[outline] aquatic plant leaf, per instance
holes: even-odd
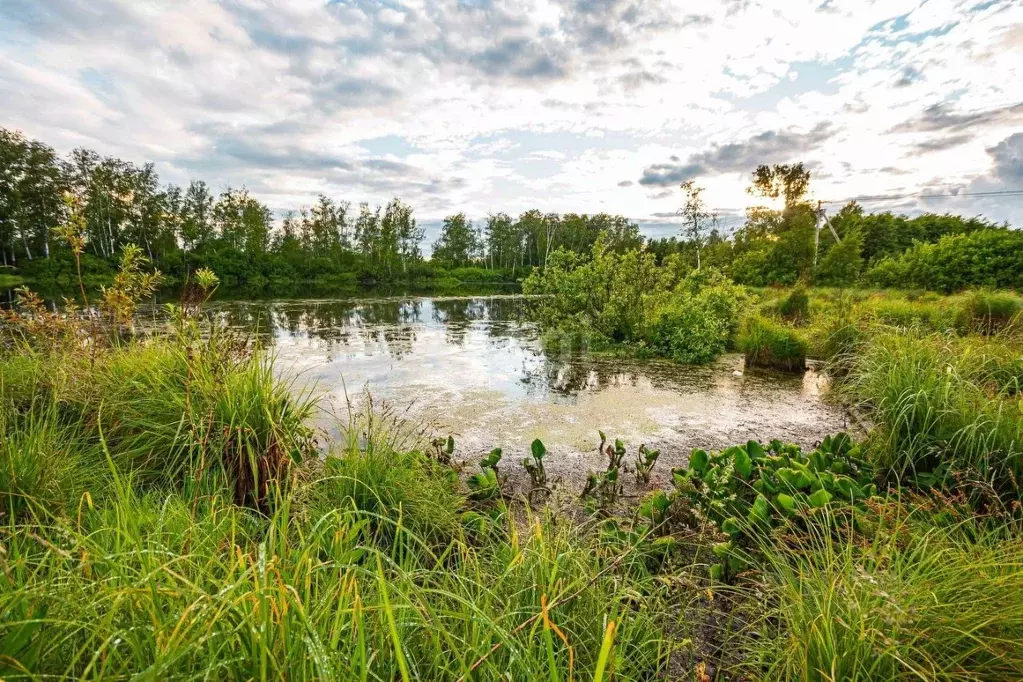
[[[690,467],[696,472],[701,473],[705,471],[709,462],[709,456],[706,450],[698,449],[693,451],[690,457],[689,462]]]
[[[750,457],[744,449],[738,448],[736,451],[734,459],[735,468],[737,472],[744,480],[748,479],[752,471],[752,461]]]
[[[811,495],[809,499],[810,504],[815,507],[823,507],[832,499],[832,495],[828,491],[821,489]]]
[[[544,457],[547,451],[545,446],[540,439],[535,439],[531,444],[531,452],[532,456],[538,460]]]
[[[746,452],[751,459],[755,461],[763,459],[766,457],[766,453],[760,443],[751,439],[747,444],[746,448]]]
[[[733,517],[729,517],[722,522],[721,527],[721,531],[734,537],[740,533],[741,529],[738,520]]]
[[[767,498],[762,494],[758,494],[749,512],[749,521],[754,524],[768,524],[770,521],[770,506]]]

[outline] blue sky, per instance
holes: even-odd
[[[825,200],[878,195],[941,194],[943,199],[872,201],[868,209],[951,211],[1023,224],[1023,197],[969,198],[956,193],[1023,188],[1023,4],[1017,0],[957,2],[953,0],[725,0],[711,3],[659,0],[264,1],[6,0],[0,4],[0,126],[19,129],[65,152],[80,145],[137,162],[154,161],[164,181],[207,180],[215,189],[244,185],[278,212],[301,207],[321,193],[355,203],[403,197],[431,229],[444,215],[463,210],[475,219],[497,211],[613,212],[626,215],[657,236],[673,232],[681,180],[695,178],[726,225],[736,223],[751,199],[744,191],[755,164],[804,160],[813,170],[812,195]]]

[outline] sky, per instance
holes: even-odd
[[[153,161],[164,182],[207,181],[215,190],[244,186],[278,213],[311,204],[320,192],[338,200],[382,204],[396,195],[412,205],[431,238],[441,217],[461,211],[478,220],[493,212],[546,211],[623,214],[653,237],[676,233],[681,181],[695,179],[725,228],[736,226],[753,199],[744,191],[757,164],[803,161],[812,172],[811,197],[826,202],[866,196],[867,210],[954,212],[1023,225],[1023,196],[961,196],[1023,188],[1023,0],[720,0],[709,2],[657,0],[286,0],[1,0],[0,5],[0,126],[21,130],[64,153],[81,146],[138,163]]]

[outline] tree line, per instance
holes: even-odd
[[[748,192],[759,198],[782,201],[780,210],[759,206],[749,209],[743,226],[730,235],[720,231],[694,180],[681,184],[679,237],[644,240],[637,224],[620,215],[525,212],[516,217],[497,212],[474,224],[463,212],[445,217],[429,261],[423,255],[425,232],[410,206],[397,197],[382,207],[319,196],[314,204],[278,217],[245,188],[227,188],[217,193],[203,180],[193,180],[185,187],[161,183],[153,163],[137,164],[78,148],[62,159],[49,145],[0,127],[0,265],[36,280],[73,279],[73,262],[67,247],[53,237],[53,228],[66,218],[65,193],[75,194],[83,207],[86,239],[83,267],[86,277],[98,281],[110,276],[123,246],[135,243],[169,278],[180,281],[198,267],[211,267],[229,284],[317,281],[346,283],[429,279],[448,276],[493,281],[521,278],[536,266],[544,266],[558,249],[589,256],[602,236],[601,247],[619,252],[643,248],[679,269],[714,267],[744,284],[762,286],[806,281],[835,285],[857,284],[882,261],[894,258],[918,244],[934,243],[944,237],[1005,228],[979,218],[927,214],[913,218],[886,213],[870,214],[853,201],[829,218],[831,229],[820,230],[820,209],[808,199],[811,175],[802,164],[763,165],[754,170]],[[887,267],[887,276],[907,270]]]
[[[218,194],[203,180],[194,180],[185,187],[161,183],[152,162],[141,165],[78,148],[62,159],[49,145],[0,127],[0,265],[41,280],[70,276],[71,260],[66,248],[53,238],[52,228],[65,219],[63,195],[70,192],[82,199],[87,244],[83,264],[87,275],[101,277],[109,272],[124,244],[136,244],[168,276],[178,279],[197,267],[211,267],[230,283],[326,279],[386,281],[435,277],[438,269],[474,267],[492,272],[492,277],[517,277],[519,273],[544,262],[557,247],[588,252],[600,234],[607,233],[621,249],[642,245],[639,227],[622,216],[543,213],[532,209],[515,218],[501,212],[476,225],[462,212],[445,218],[430,261],[423,259],[424,230],[410,206],[397,197],[384,206],[357,205],[322,195],[312,205],[276,218],[273,211],[244,188],[227,188]]]
[[[757,206],[747,209],[745,224],[729,236],[715,228],[715,220],[701,196],[701,188],[691,181],[682,184],[681,232],[678,237],[648,240],[646,247],[656,256],[658,264],[668,264],[684,271],[709,266],[727,274],[738,283],[754,286],[791,285],[799,281],[830,286],[877,285],[884,286],[927,287],[931,281],[958,281],[957,287],[947,284],[940,287],[949,290],[974,285],[1011,286],[1017,279],[1012,249],[1023,249],[1023,233],[978,217],[927,213],[912,218],[890,212],[868,213],[855,200],[827,215],[819,205],[809,199],[811,175],[802,163],[757,166],[747,191],[756,198],[781,202],[781,208]],[[970,234],[966,242],[974,255],[982,253],[989,262],[985,272],[963,273],[959,279],[909,273],[908,266],[895,266],[892,262],[916,252],[919,247]],[[907,273],[902,282],[890,273]],[[991,277],[991,269],[1000,271],[998,277]]]

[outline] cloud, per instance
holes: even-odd
[[[944,137],[934,138],[917,143],[913,145],[913,153],[918,154],[923,154],[951,149],[965,144],[974,139],[975,135],[971,133],[962,133]]]
[[[902,69],[900,78],[894,83],[894,87],[899,88],[907,87],[923,78],[922,73],[919,69],[912,66],[907,66]]]
[[[1015,133],[987,150],[993,161],[992,176],[1003,183],[1016,185],[1015,189],[1020,189],[1019,184],[1023,183],[1023,133]]]
[[[617,186],[622,187],[629,187],[633,185],[633,181],[629,180],[623,180],[619,182],[618,181]]]
[[[942,102],[929,106],[919,115],[907,120],[892,128],[890,132],[896,133],[907,132],[964,132],[968,130],[974,132],[980,127],[996,124],[1010,123],[1017,120],[1023,120],[1023,103],[973,112],[955,112],[951,104]]]
[[[163,181],[207,180],[213,187],[244,185],[274,207],[298,208],[322,192],[354,202],[382,203],[397,194],[413,205],[424,222],[461,209],[474,216],[494,211],[600,211],[650,217],[684,178],[706,176],[708,201],[743,211],[745,174],[759,164],[801,159],[814,167],[814,190],[829,197],[909,192],[933,182],[936,171],[925,153],[941,150],[943,182],[964,186],[997,170],[1008,178],[1003,143],[1023,119],[1023,84],[1023,4],[1007,2],[938,7],[933,0],[845,3],[816,0],[729,0],[694,8],[687,0],[196,0],[185,3],[143,3],[130,0],[4,0],[0,7],[0,124],[45,141],[64,154],[79,145],[138,163],[154,161]],[[606,191],[639,180],[647,191]],[[907,135],[895,145],[883,143],[888,132]]]
[[[715,145],[708,150],[691,155],[683,163],[673,156],[671,162],[650,165],[645,169],[638,183],[645,186],[667,186],[677,184],[700,175],[712,175],[735,172],[752,172],[757,165],[788,161],[811,151],[835,134],[831,124],[821,122],[807,132],[787,131],[766,131],[752,136],[742,142]]]

